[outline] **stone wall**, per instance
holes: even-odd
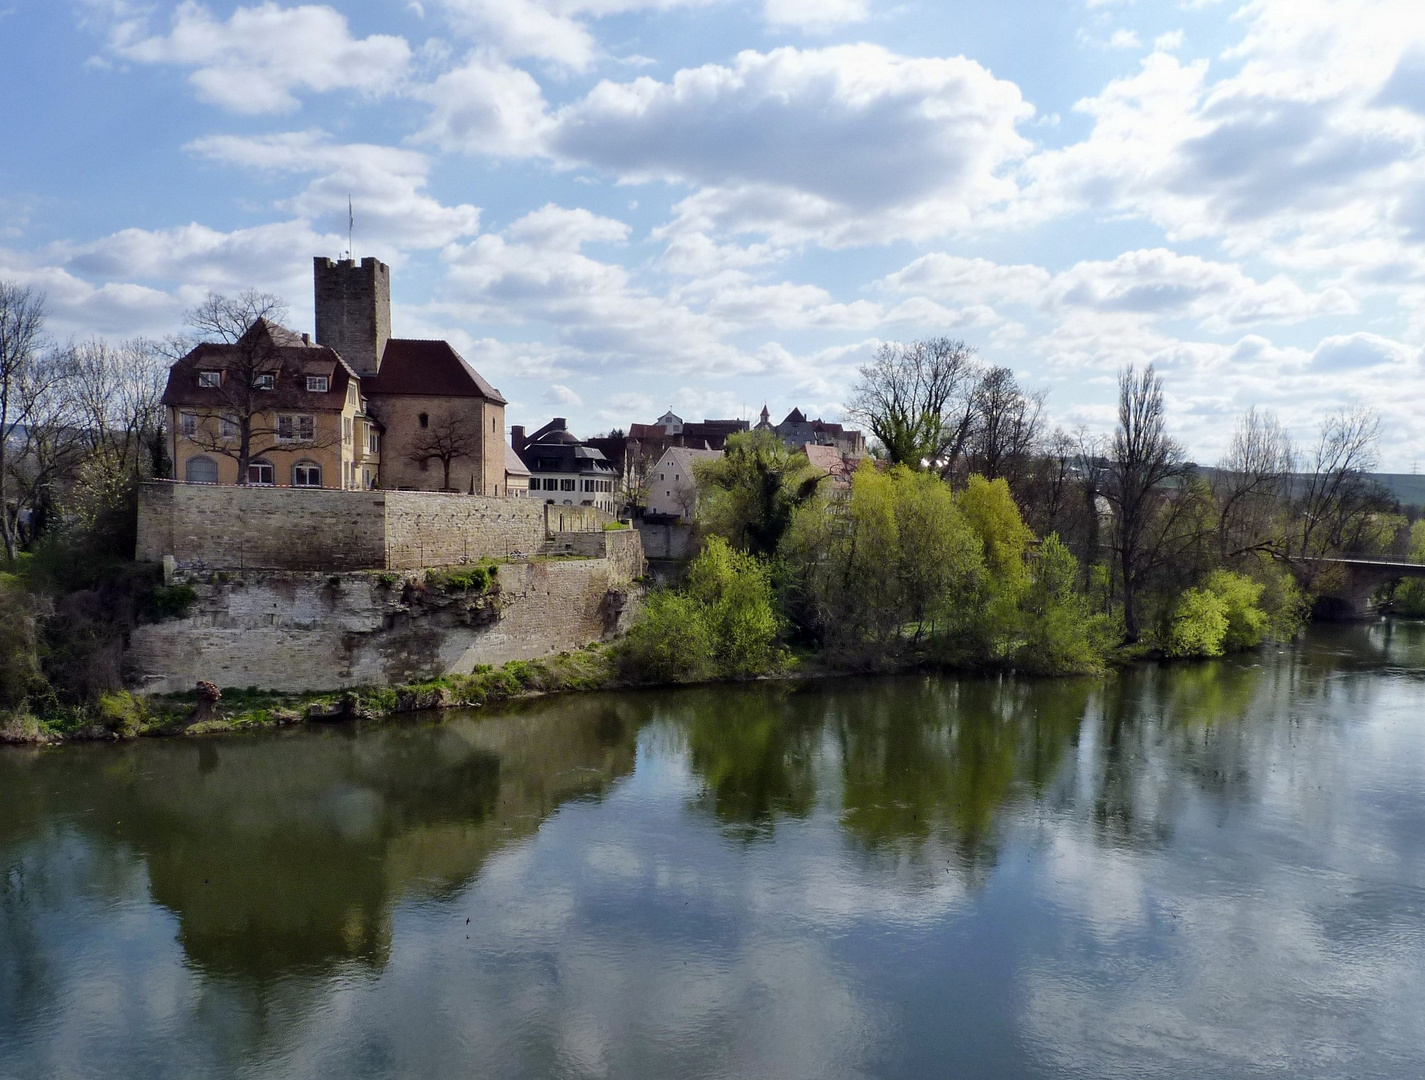
[[[638,598],[626,568],[642,563],[633,543],[617,539],[614,559],[547,559],[500,565],[498,595],[472,598],[423,587],[423,575],[410,575],[390,586],[376,573],[329,574],[249,571],[209,575],[179,574],[195,586],[199,596],[188,618],[138,627],[131,635],[125,664],[135,685],[150,693],[191,689],[200,678],[225,687],[254,687],[295,692],[331,690],[363,685],[386,685],[470,671],[477,665],[537,658],[597,641],[622,630]]]
[[[171,554],[179,568],[195,570],[259,569],[305,571],[345,571],[361,569],[410,569],[534,555],[545,551],[549,534],[588,532],[599,536],[609,515],[590,507],[563,507],[520,498],[494,498],[430,492],[310,490],[153,482],[140,487],[137,559],[156,562]],[[602,555],[601,548],[578,552]]]
[[[136,559],[155,562],[171,554],[180,567],[219,569],[351,570],[386,566],[385,493],[250,487],[146,483],[140,487]]]
[[[458,564],[486,558],[505,558],[534,555],[540,551],[547,537],[545,506],[527,499],[499,499],[421,492],[378,492],[385,502],[385,559],[381,565],[391,569],[409,569]]]
[[[409,395],[370,395],[370,409],[386,429],[382,447],[382,486],[387,489],[441,490],[445,474],[440,460],[428,459],[423,466],[411,456],[423,433],[419,417],[426,415],[428,423],[439,425],[455,418],[469,437],[479,437],[480,453],[453,459],[449,486],[456,492],[493,496],[504,495],[504,406],[475,397],[463,398]]]
[[[692,553],[692,543],[694,535],[694,526],[679,523],[645,522],[638,523],[637,528],[640,535],[644,554],[651,560],[680,560],[688,558]]]

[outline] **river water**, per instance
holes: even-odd
[[[567,697],[505,710],[268,734],[0,752],[0,1078],[387,1077],[1408,1077],[1425,1070],[1425,626],[1316,628],[1302,644],[1209,665],[1144,666],[1108,680],[1029,681],[909,677]]]

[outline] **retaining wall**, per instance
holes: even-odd
[[[416,681],[516,659],[533,659],[586,645],[622,631],[640,597],[626,570],[631,554],[621,543],[617,558],[540,560],[500,565],[498,600],[452,596],[420,588],[421,574],[386,585],[378,572],[337,574],[249,571],[199,576],[180,573],[199,593],[188,617],[136,628],[130,636],[125,666],[133,683],[146,692],[189,691],[200,678],[223,687],[250,687],[297,692]]]
[[[611,516],[593,507],[564,507],[525,498],[495,498],[431,492],[316,490],[151,482],[140,486],[137,559],[156,562],[171,555],[179,569],[224,570],[348,571],[362,569],[411,569],[532,555],[542,551],[550,533],[599,532]]]

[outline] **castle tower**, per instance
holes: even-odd
[[[363,258],[358,266],[353,260],[335,261],[318,256],[314,261],[314,278],[316,342],[335,350],[360,375],[376,375],[391,330],[390,305],[390,271],[387,265],[372,257]]]

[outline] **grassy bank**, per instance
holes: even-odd
[[[362,687],[327,693],[289,693],[251,689],[224,689],[218,701],[201,702],[196,692],[142,697],[121,690],[104,695],[94,705],[39,714],[10,714],[0,717],[0,743],[54,744],[79,740],[115,740],[146,736],[194,735],[259,730],[304,722],[376,718],[419,710],[479,706],[535,695],[607,689],[629,684],[621,675],[613,649],[600,645],[539,660],[513,661],[498,667],[482,666],[469,675],[449,675],[425,682],[386,687]]]

